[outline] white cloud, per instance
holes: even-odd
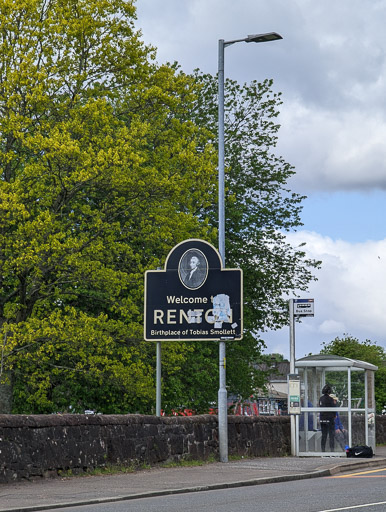
[[[354,326],[377,336],[384,336],[386,332],[386,316],[384,312],[386,297],[386,240],[375,241],[353,244],[339,240],[335,241],[327,237],[323,237],[314,233],[300,232],[289,236],[290,243],[305,241],[308,256],[323,260],[322,269],[317,273],[318,281],[310,285],[310,292],[318,295],[323,303],[323,312],[328,313],[327,319],[349,327]],[[325,321],[326,317],[319,320],[319,325]]]
[[[278,152],[284,156],[296,168],[296,176],[293,181],[297,190],[326,190],[330,189],[363,190],[377,188],[386,189],[386,116],[381,112],[375,114],[358,110],[343,110],[339,113],[307,107],[295,100],[285,102],[280,115],[281,128],[279,135]]]
[[[337,332],[342,332],[343,334],[346,330],[345,324],[341,322],[337,322],[336,320],[325,320],[325,321],[321,323],[319,327],[319,331],[324,334],[333,334]]]
[[[319,353],[322,342],[328,342],[338,336],[348,334],[356,337],[362,341],[368,339],[386,348],[386,317],[385,313],[386,295],[386,240],[375,241],[353,244],[340,240],[334,240],[315,233],[305,231],[289,235],[288,239],[293,246],[305,241],[307,256],[323,261],[321,270],[317,274],[318,281],[310,284],[309,291],[303,298],[315,298],[315,317],[302,320],[301,324],[296,324],[297,358],[309,353]],[[275,333],[270,333],[267,338],[269,340],[268,353],[280,346],[286,347],[287,328]],[[288,357],[288,349],[284,352]]]

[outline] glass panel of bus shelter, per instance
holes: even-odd
[[[359,412],[352,412],[352,441],[351,446],[366,445],[366,423],[367,419],[365,411]]]
[[[349,446],[349,441],[348,418],[348,413],[339,410],[338,408],[336,417],[335,422],[335,443],[334,452],[340,452],[345,453],[346,449],[346,446]]]
[[[323,379],[323,372],[321,368],[314,368],[299,368],[298,372],[300,376],[301,380],[301,403],[302,407],[317,407],[319,398],[321,394],[321,390]]]
[[[375,400],[374,385],[375,373],[372,371],[367,371],[367,375],[368,385],[367,389],[368,411],[368,445],[371,446],[375,451],[376,437],[376,432],[375,417],[376,407]]]
[[[372,447],[375,452],[376,440],[376,431],[375,418],[375,414],[376,413],[372,412],[368,414],[368,442],[367,444]]]
[[[299,452],[315,452],[315,436],[317,429],[317,413],[306,412],[302,412],[299,417]],[[316,372],[316,368],[299,368],[298,371],[301,381],[301,407],[314,407],[313,400],[315,393],[315,383],[320,377],[320,372]]]
[[[375,412],[376,405],[375,402],[375,396],[374,392],[375,386],[375,372],[373,371],[367,371],[367,379],[368,383],[367,392],[368,408],[371,412]]]
[[[348,389],[348,372],[347,368],[340,370],[334,369],[326,369],[325,376],[325,384],[329,384],[332,390],[332,393],[338,397],[338,405],[347,407]]]
[[[365,409],[365,373],[364,369],[359,371],[351,371],[351,406],[354,410],[356,408]]]
[[[318,413],[314,412],[303,411],[299,417],[299,451],[311,453],[320,451],[320,437],[321,435],[319,426]],[[299,368],[298,371],[301,381],[301,407],[317,407],[320,394],[320,390],[323,379],[323,370],[320,368],[310,367],[308,368]]]
[[[320,451],[320,442],[321,434],[320,429],[318,423],[318,413],[312,412],[302,412],[299,418],[299,451],[302,452],[311,452],[311,453]]]
[[[299,431],[299,452],[314,453],[320,451],[320,439],[321,435],[320,431]]]
[[[348,372],[345,367],[343,371],[326,369],[325,376],[325,383],[327,383],[331,386],[333,394],[337,395],[338,401],[338,406],[348,407],[348,398],[349,394],[348,385]],[[351,406],[353,409],[358,408],[365,409],[365,372],[361,369],[353,369],[351,372]]]

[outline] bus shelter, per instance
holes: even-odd
[[[295,368],[301,379],[301,413],[296,418],[296,456],[346,456],[346,446],[370,445],[375,453],[375,414],[374,375],[378,367],[369,363],[344,357],[320,354],[308,356],[296,361]],[[328,439],[324,453],[321,448],[321,436],[320,415],[322,411],[326,412],[330,411],[337,412],[335,423],[334,447],[333,452]],[[319,399],[322,394],[322,389],[326,384],[330,385],[335,402],[335,408],[319,407]]]

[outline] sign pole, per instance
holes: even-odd
[[[156,416],[159,417],[161,416],[161,341],[157,341],[156,344]]]
[[[218,231],[219,237],[218,241],[219,245],[219,251],[221,258],[223,267],[225,268],[225,182],[224,159],[224,86],[224,40],[220,39],[218,49],[218,217],[219,227]],[[219,442],[219,452],[220,462],[228,462],[228,434],[227,401],[226,378],[226,341],[219,341],[219,379],[218,402],[218,420]]]
[[[219,379],[218,402],[218,418],[219,440],[219,450],[220,462],[228,462],[228,445],[227,410],[227,401],[226,378],[226,341],[219,341]]]
[[[290,373],[292,376],[295,372],[295,333],[294,310],[294,303],[293,299],[289,299],[289,314],[290,336]],[[294,456],[296,455],[296,420],[295,415],[291,414],[290,416],[291,434],[291,455]]]
[[[295,333],[294,310],[294,301],[293,299],[289,299],[289,315],[290,337],[290,373],[293,374],[295,373]]]

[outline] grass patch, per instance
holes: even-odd
[[[231,455],[228,457],[229,461],[237,461],[241,460],[246,459],[252,458],[251,457],[239,455]]]
[[[94,468],[86,471],[85,474],[87,476],[96,476],[109,475],[121,473],[133,473],[136,471],[136,467],[133,465],[126,466],[124,465],[105,465],[107,466]]]
[[[205,460],[200,460],[192,459],[188,458],[177,461],[172,461],[160,464],[159,467],[167,468],[172,467],[190,467],[201,466],[217,462],[219,462],[219,459],[212,455]],[[229,455],[228,458],[229,462],[234,461],[240,461],[245,459],[254,458],[250,457],[241,455]]]
[[[58,476],[65,478],[80,477],[109,475],[135,473],[136,471],[143,470],[151,469],[150,465],[146,463],[140,464],[131,463],[130,465],[118,465],[106,464],[108,465],[92,468],[88,468],[84,470],[79,469],[75,470],[74,469],[62,470],[58,471]]]
[[[159,467],[165,468],[182,467],[196,467],[205,465],[213,463],[219,461],[213,456],[209,456],[208,458],[204,460],[192,459],[187,458],[176,461],[170,461],[165,463],[159,464]]]

